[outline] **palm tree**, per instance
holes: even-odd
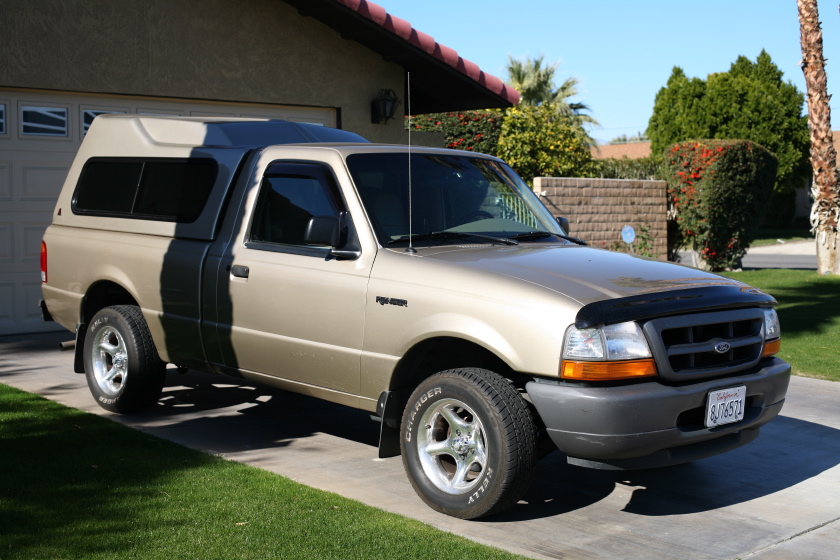
[[[582,127],[584,124],[597,125],[597,121],[590,115],[583,113],[591,110],[585,103],[570,101],[570,98],[579,94],[577,89],[578,81],[576,77],[569,77],[559,87],[555,87],[554,79],[559,63],[544,66],[544,54],[534,59],[528,58],[516,59],[510,56],[507,67],[508,79],[508,84],[518,91],[521,97],[520,104],[535,106],[546,104],[554,105],[557,109],[558,114],[569,119],[572,124]]]
[[[817,0],[797,0],[803,58],[801,64],[806,81],[808,105],[808,119],[811,142],[810,158],[814,174],[812,186],[813,205],[811,213],[811,225],[816,237],[818,265],[818,274],[840,274],[840,260],[838,256],[838,226],[840,222],[840,190],[838,184],[836,158],[830,121],[830,111],[822,44],[822,33],[818,15]]]

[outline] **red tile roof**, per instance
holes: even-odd
[[[612,144],[596,146],[591,148],[593,158],[598,159],[604,159],[613,158],[620,159],[624,157],[631,159],[637,159],[650,156],[651,150],[651,142],[627,142],[629,143]]]

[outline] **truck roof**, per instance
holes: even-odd
[[[352,132],[311,124],[268,119],[250,118],[196,117],[104,114],[97,117],[86,135],[87,143],[138,142],[143,144],[194,147],[257,147],[286,144],[335,143],[370,143],[365,138]]]

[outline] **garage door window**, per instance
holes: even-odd
[[[0,104],[0,135],[6,135],[6,105],[1,103]]]
[[[95,117],[104,114],[125,114],[125,111],[102,110],[86,109],[82,111],[82,124],[83,136],[87,134],[89,128],[93,121]]]
[[[217,176],[217,163],[211,159],[159,159],[149,160],[133,158],[93,158],[85,164],[74,196],[73,211],[78,214],[88,214],[105,216],[191,223],[199,217],[211,192]]]
[[[45,136],[68,137],[68,110],[64,108],[36,106],[21,106],[21,133],[25,136]]]

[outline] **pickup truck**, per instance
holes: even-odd
[[[401,456],[410,484],[432,509],[467,520],[495,514],[515,504],[528,489],[538,459],[557,448],[575,465],[605,469],[651,468],[693,461],[745,445],[782,409],[791,367],[779,358],[780,333],[774,298],[745,284],[685,266],[592,248],[568,235],[568,221],[552,216],[523,180],[498,158],[455,150],[372,144],[350,132],[284,121],[104,115],[94,121],[69,172],[42,243],[43,316],[76,333],[75,371],[85,373],[92,395],[103,408],[124,414],[152,406],[161,396],[167,366],[224,374],[367,410],[381,423],[380,457]]]

